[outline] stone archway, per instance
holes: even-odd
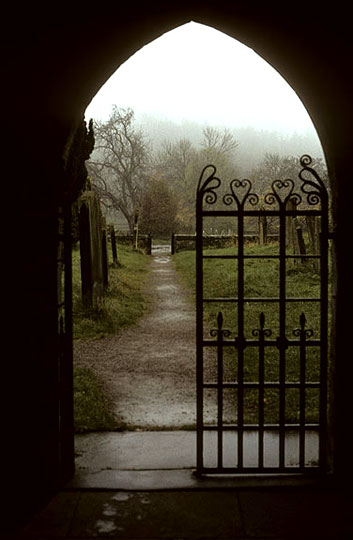
[[[7,271],[7,289],[13,291],[3,308],[8,315],[6,335],[15,345],[15,360],[4,365],[3,377],[10,392],[4,392],[5,401],[4,420],[9,443],[5,448],[9,474],[2,487],[8,491],[10,501],[17,485],[22,485],[23,507],[8,508],[8,518],[28,511],[28,499],[32,507],[55,490],[62,480],[58,477],[57,449],[59,444],[57,427],[56,310],[56,283],[57,193],[62,181],[62,156],[70,137],[92,97],[118,66],[140,47],[167,31],[191,20],[212,26],[248,45],[280,72],[298,94],[310,114],[323,145],[333,185],[335,230],[335,262],[337,278],[333,327],[333,348],[336,359],[334,367],[334,422],[332,439],[334,470],[338,478],[349,482],[353,474],[349,465],[352,448],[345,435],[352,406],[350,397],[353,366],[346,356],[350,348],[350,298],[352,290],[350,267],[347,263],[347,235],[351,230],[351,202],[352,198],[350,133],[353,122],[351,99],[353,84],[347,69],[352,55],[348,12],[341,8],[318,12],[316,4],[289,14],[278,12],[275,6],[234,5],[222,0],[216,4],[206,1],[199,8],[188,2],[169,3],[163,10],[152,6],[113,8],[98,13],[86,12],[87,6],[75,13],[70,9],[49,15],[31,6],[29,12],[11,13],[3,35],[8,52],[3,72],[5,86],[3,121],[7,131],[3,177],[11,180],[4,183],[3,197],[12,202],[16,193],[16,220],[12,209],[8,204],[11,227],[7,256],[12,262]],[[15,247],[12,239],[22,237],[24,231],[29,231],[32,240]],[[22,307],[14,311],[14,305]]]
[[[154,417],[152,421],[153,413],[148,415],[148,402],[145,400],[144,402],[142,395],[140,398],[139,389],[139,378],[137,368],[134,377],[134,382],[130,381],[126,388],[126,377],[124,380],[124,368],[119,373],[119,377],[116,378],[120,380],[121,387],[119,391],[114,390],[116,408],[119,410],[119,417],[128,417],[130,422],[130,426],[135,424],[130,418],[134,418],[134,414],[129,413],[129,400],[133,395],[134,403],[134,411],[140,425],[137,422],[138,430],[148,430],[152,423],[152,426],[157,424],[162,426],[167,424],[163,424],[163,414],[161,411],[157,417],[156,409],[155,404],[156,406],[155,400],[152,400],[154,405]],[[146,350],[142,356],[147,358],[153,348],[152,344],[152,340],[157,340],[158,338],[154,335],[149,334],[149,340],[145,339],[146,343],[149,342],[148,351]],[[157,383],[161,385],[160,399],[163,404],[163,398],[166,393],[164,387],[162,393],[162,387],[163,375],[161,372],[160,375],[159,383]],[[120,343],[119,351],[116,352],[116,357],[117,359],[121,356],[121,351],[124,350],[122,343]],[[101,367],[104,362],[102,362],[104,355],[100,355],[98,363]],[[125,401],[122,399],[123,403],[119,403],[119,393],[125,397]],[[173,393],[171,391],[170,395],[169,400],[176,401]],[[144,374],[144,380],[148,380],[149,374],[147,370]],[[130,343],[130,351],[133,350],[135,351],[137,344],[131,345]],[[128,357],[128,353],[125,345],[124,356]],[[153,394],[153,385],[148,385],[151,389],[151,393]],[[98,351],[95,351],[94,357],[96,359]],[[193,382],[196,375],[190,377]],[[173,429],[172,423],[169,425],[169,429]],[[195,350],[195,345],[191,343],[191,347],[190,352],[193,346]],[[143,424],[142,417],[149,420],[146,420]],[[86,355],[92,357],[87,350]],[[107,344],[107,347],[110,348],[112,344]],[[158,38],[155,42],[155,46],[159,40]],[[100,343],[101,347],[104,348],[103,343]],[[122,381],[125,380],[125,388]],[[129,396],[127,388],[129,388],[130,395]],[[196,402],[196,396],[194,396],[194,402]],[[188,417],[183,419],[190,421]],[[140,407],[144,412],[141,414]],[[133,357],[136,358],[136,354],[133,354]],[[151,403],[149,408],[153,408]],[[174,384],[178,383],[175,379]],[[213,106],[210,102],[210,108]],[[192,417],[194,412],[193,410],[192,410]],[[233,68],[236,69],[236,64]],[[116,386],[119,385],[117,381]],[[177,409],[176,405],[173,406]],[[124,411],[121,410],[125,407]],[[141,408],[141,403],[143,405]],[[151,334],[152,332],[150,327]],[[172,362],[172,359],[169,360]],[[178,397],[180,398],[180,394]],[[91,361],[92,364],[92,358]]]
[[[258,33],[262,31],[262,26],[267,20],[260,23],[257,19],[254,27],[245,29],[241,26],[231,25],[213,13],[212,16],[196,15],[197,22],[208,23],[212,26],[253,47],[255,51],[280,72],[291,86],[294,87],[307,107],[318,130],[326,156],[330,156],[325,140],[326,131],[323,119],[320,113],[317,100],[312,100],[312,86],[319,78],[318,74],[313,80],[303,62],[301,65],[302,71],[299,76],[295,61],[283,61],[282,55],[278,53],[273,39],[268,40],[259,39]],[[106,46],[109,51],[105,68],[110,74],[121,63],[142,46],[164,33],[165,29],[169,30],[175,28],[175,20],[156,21],[155,26],[147,31],[141,32],[139,39],[132,44],[129,39],[129,46],[125,45],[120,49],[118,54],[113,58],[117,44],[112,41]],[[296,54],[304,53],[303,48],[303,40],[299,40],[296,44],[297,49]],[[297,21],[297,28],[291,27],[296,31],[299,27],[303,32],[303,21]],[[95,85],[100,85],[101,67],[100,73],[95,76]],[[328,157],[328,164],[331,174],[334,168]],[[140,21],[136,17],[133,23],[139,28]],[[93,95],[87,94],[84,99],[90,99]],[[321,65],[317,63],[316,68],[321,69]],[[103,76],[103,84],[106,79],[106,75]],[[291,60],[295,60],[293,55]],[[307,54],[309,60],[310,54]]]

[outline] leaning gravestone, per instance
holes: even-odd
[[[105,278],[104,266],[102,220],[99,200],[93,191],[86,191],[81,195],[79,220],[80,240],[81,271],[82,293],[82,301],[86,307],[95,308],[99,307],[102,301],[106,279]]]

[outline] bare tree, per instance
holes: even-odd
[[[172,190],[167,180],[159,176],[150,178],[148,186],[143,198],[140,215],[140,229],[142,232],[149,233],[160,238],[167,236],[177,231],[178,225],[178,221],[177,217],[178,211],[178,200],[175,194]]]
[[[188,179],[188,174],[191,166],[195,158],[195,150],[191,142],[187,139],[183,138],[174,143],[167,141],[163,144],[163,148],[157,157],[156,162],[156,169],[162,171],[165,178],[167,178],[171,185],[177,184],[179,189],[185,189]]]
[[[220,130],[213,127],[206,127],[203,131],[203,140],[201,144],[201,149],[199,153],[199,170],[209,163],[215,165],[217,169],[217,175],[224,180],[221,188],[224,188],[229,180],[237,176],[238,172],[237,157],[235,151],[239,144],[230,131],[227,129]]]
[[[204,138],[202,146],[204,150],[204,152],[210,154],[210,157],[214,157],[218,155],[225,156],[229,157],[233,151],[237,148],[238,144],[234,137],[228,129],[224,129],[221,133],[217,128],[211,127],[206,127],[203,131],[203,136]]]
[[[212,127],[208,127],[203,130],[203,139],[199,148],[195,148],[188,139],[181,139],[175,142],[165,142],[162,150],[159,154],[155,165],[156,171],[167,180],[174,192],[178,196],[179,210],[179,224],[186,231],[193,230],[194,224],[195,203],[197,183],[201,172],[205,165],[212,163],[217,167],[217,171],[225,180],[231,179],[237,170],[234,157],[234,150],[239,146],[233,135],[226,128],[222,131]]]
[[[135,129],[133,125],[134,115],[132,109],[122,109],[114,106],[109,119],[105,122],[95,122],[94,127],[96,145],[91,159],[88,163],[88,169],[93,186],[106,206],[122,212],[128,223],[131,233],[133,230],[135,216],[139,209],[141,203],[141,199],[150,171],[149,145],[142,131]]]
[[[296,185],[297,189],[300,189],[301,182],[298,177],[298,175],[302,167],[300,164],[300,157],[291,155],[285,156],[281,156],[276,153],[266,153],[262,161],[257,167],[253,169],[252,175],[254,179],[254,184],[258,193],[260,194],[270,190],[272,182],[277,179],[284,180],[288,178],[292,179]],[[313,158],[313,167],[324,181],[327,186],[328,184],[328,177],[326,167],[322,159],[320,158]]]

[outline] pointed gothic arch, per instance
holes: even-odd
[[[336,279],[333,314],[333,341],[334,361],[332,365],[334,402],[331,433],[331,451],[334,476],[343,483],[353,476],[350,458],[353,448],[346,438],[347,420],[353,410],[350,397],[353,366],[346,353],[351,348],[349,319],[351,284],[350,268],[347,262],[347,236],[351,231],[351,127],[353,123],[351,100],[353,85],[348,69],[352,53],[348,15],[338,9],[317,13],[315,6],[293,12],[290,17],[267,5],[254,10],[253,6],[206,2],[196,8],[193,3],[173,2],[163,10],[152,6],[117,8],[96,13],[57,12],[55,20],[40,12],[22,13],[16,24],[4,30],[4,40],[10,47],[4,73],[7,83],[4,116],[7,130],[4,171],[4,177],[13,179],[4,187],[4,199],[12,202],[16,185],[16,219],[11,231],[17,237],[29,230],[31,241],[12,251],[7,283],[13,290],[21,309],[7,318],[9,339],[16,344],[14,359],[5,363],[3,374],[6,382],[4,417],[8,442],[5,448],[8,473],[3,484],[10,502],[18,485],[22,486],[24,506],[6,509],[8,521],[13,520],[12,513],[24,515],[60,487],[64,478],[59,476],[58,452],[61,442],[58,436],[56,278],[57,203],[63,180],[62,156],[88,104],[97,91],[122,62],[142,46],[169,30],[191,20],[212,26],[251,47],[280,73],[297,93],[308,111],[318,132],[326,157],[333,189],[335,234],[334,246]],[[13,295],[4,309],[11,315],[15,301]]]

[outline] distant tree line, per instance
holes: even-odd
[[[213,163],[220,178],[229,179],[242,176],[242,168],[239,164],[238,151],[240,143],[229,130],[212,127],[204,127],[199,145],[184,137],[174,140],[165,140],[160,146],[158,151],[154,151],[151,141],[145,131],[137,127],[133,110],[114,107],[107,122],[94,122],[93,126],[95,146],[87,165],[91,183],[106,208],[122,213],[128,224],[131,234],[137,220],[141,233],[149,233],[159,237],[177,232],[195,232],[195,206],[196,186],[201,171],[206,164]],[[300,169],[299,156],[281,156],[276,153],[266,153],[261,162],[254,167],[251,173],[255,191],[260,194],[269,188],[269,180],[279,178],[296,178]],[[327,174],[323,160],[317,158],[314,164],[319,173],[326,179]]]

